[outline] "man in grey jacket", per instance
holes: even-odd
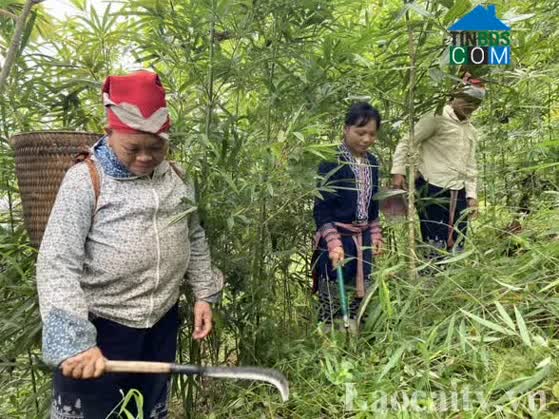
[[[104,418],[110,415],[125,393],[132,388],[140,390],[144,397],[144,418],[166,418],[170,377],[117,374],[104,374],[106,359],[174,362],[179,323],[177,306],[180,284],[187,277],[196,297],[194,339],[204,339],[212,329],[212,304],[218,299],[222,286],[221,276],[212,274],[208,247],[194,207],[194,191],[191,185],[183,181],[166,159],[170,124],[164,90],[156,74],[142,70],[128,75],[107,77],[103,89],[103,99],[107,110],[109,135],[103,138],[94,146],[90,157],[100,178],[98,196],[87,164],[77,164],[68,171],[61,185],[42,241],[37,264],[37,280],[43,328],[43,356],[46,363],[59,367],[54,379],[54,396],[50,418]],[[178,222],[177,215],[189,213]]]

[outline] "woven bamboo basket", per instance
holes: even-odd
[[[83,151],[88,150],[101,136],[100,134],[83,132],[63,131],[41,131],[16,134],[11,139],[11,143],[14,147],[16,172],[22,202],[25,226],[30,237],[31,243],[34,247],[39,248],[44,231],[61,182],[68,168],[72,166],[76,155]]]

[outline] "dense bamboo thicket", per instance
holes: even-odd
[[[445,260],[432,278],[417,273],[422,260],[411,260],[408,223],[385,223],[389,246],[374,273],[375,291],[367,302],[369,317],[361,336],[347,341],[343,335],[323,335],[317,330],[309,274],[313,233],[312,200],[320,194],[315,171],[319,161],[332,153],[340,140],[344,111],[352,101],[366,99],[379,108],[385,121],[374,151],[382,162],[383,182],[387,183],[392,154],[399,139],[408,134],[410,123],[426,112],[443,106],[463,69],[447,65],[448,27],[479,2],[468,1],[332,0],[131,0],[101,7],[85,0],[72,0],[79,13],[63,20],[48,14],[43,4],[34,4],[0,101],[0,384],[0,418],[44,417],[50,400],[50,374],[40,364],[41,327],[34,278],[35,253],[24,230],[10,137],[19,132],[59,128],[102,132],[104,116],[100,96],[101,83],[107,75],[144,67],[159,72],[167,89],[174,124],[171,138],[173,158],[182,164],[196,184],[201,214],[215,262],[228,279],[223,299],[217,311],[215,334],[201,346],[191,340],[188,321],[180,338],[180,361],[195,363],[269,366],[282,370],[290,380],[293,398],[284,405],[269,387],[214,380],[176,380],[173,402],[174,417],[280,417],[284,418],[349,417],[556,417],[559,413],[559,376],[557,369],[559,306],[559,125],[557,72],[559,68],[557,1],[496,1],[498,14],[512,24],[512,66],[477,66],[468,70],[488,81],[488,97],[473,120],[481,135],[478,151],[481,216],[473,223],[466,253]],[[24,1],[4,0],[0,2],[0,56],[7,54]],[[461,394],[469,387],[471,406],[441,409],[439,392]],[[373,407],[382,401],[381,394],[400,395],[383,413]],[[420,392],[413,409],[405,408],[402,395]],[[190,319],[190,297],[186,289],[182,306],[185,318]]]

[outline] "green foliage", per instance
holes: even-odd
[[[288,373],[293,397],[287,405],[279,403],[279,398],[265,389],[253,387],[241,392],[235,385],[229,385],[229,392],[222,392],[212,411],[213,417],[252,417],[250,412],[260,411],[271,417],[389,417],[399,417],[397,401],[401,405],[415,392],[423,397],[408,409],[409,417],[520,417],[524,414],[535,414],[542,405],[529,395],[541,392],[547,403],[538,417],[550,418],[557,416],[557,399],[552,390],[558,380],[556,352],[558,343],[556,330],[557,266],[559,259],[557,236],[544,233],[545,229],[559,220],[556,207],[552,210],[543,210],[528,221],[522,236],[526,240],[513,258],[508,254],[507,243],[494,241],[494,229],[482,219],[477,224],[474,252],[467,258],[451,263],[433,277],[420,277],[417,283],[408,283],[403,268],[394,271],[392,261],[384,260],[376,279],[378,285],[389,277],[390,301],[394,311],[390,317],[384,308],[382,286],[374,286],[366,308],[367,314],[381,319],[366,324],[359,338],[346,339],[342,331],[325,335],[318,329],[309,335],[284,344],[274,366]],[[451,411],[451,391],[457,392],[459,406],[467,406],[463,412]],[[373,409],[381,408],[383,394],[389,395],[386,416]],[[437,411],[441,406],[441,391],[449,398],[446,411]],[[464,392],[470,393],[470,405],[464,405]],[[348,394],[354,407],[349,411]],[[541,223],[545,217],[550,224]]]

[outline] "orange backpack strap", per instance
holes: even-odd
[[[91,158],[91,153],[88,151],[82,151],[74,158],[74,163],[85,162],[89,170],[90,176],[92,183],[94,191],[95,199],[95,208],[96,210],[98,200],[100,195],[100,179],[98,171],[96,166],[94,162]]]

